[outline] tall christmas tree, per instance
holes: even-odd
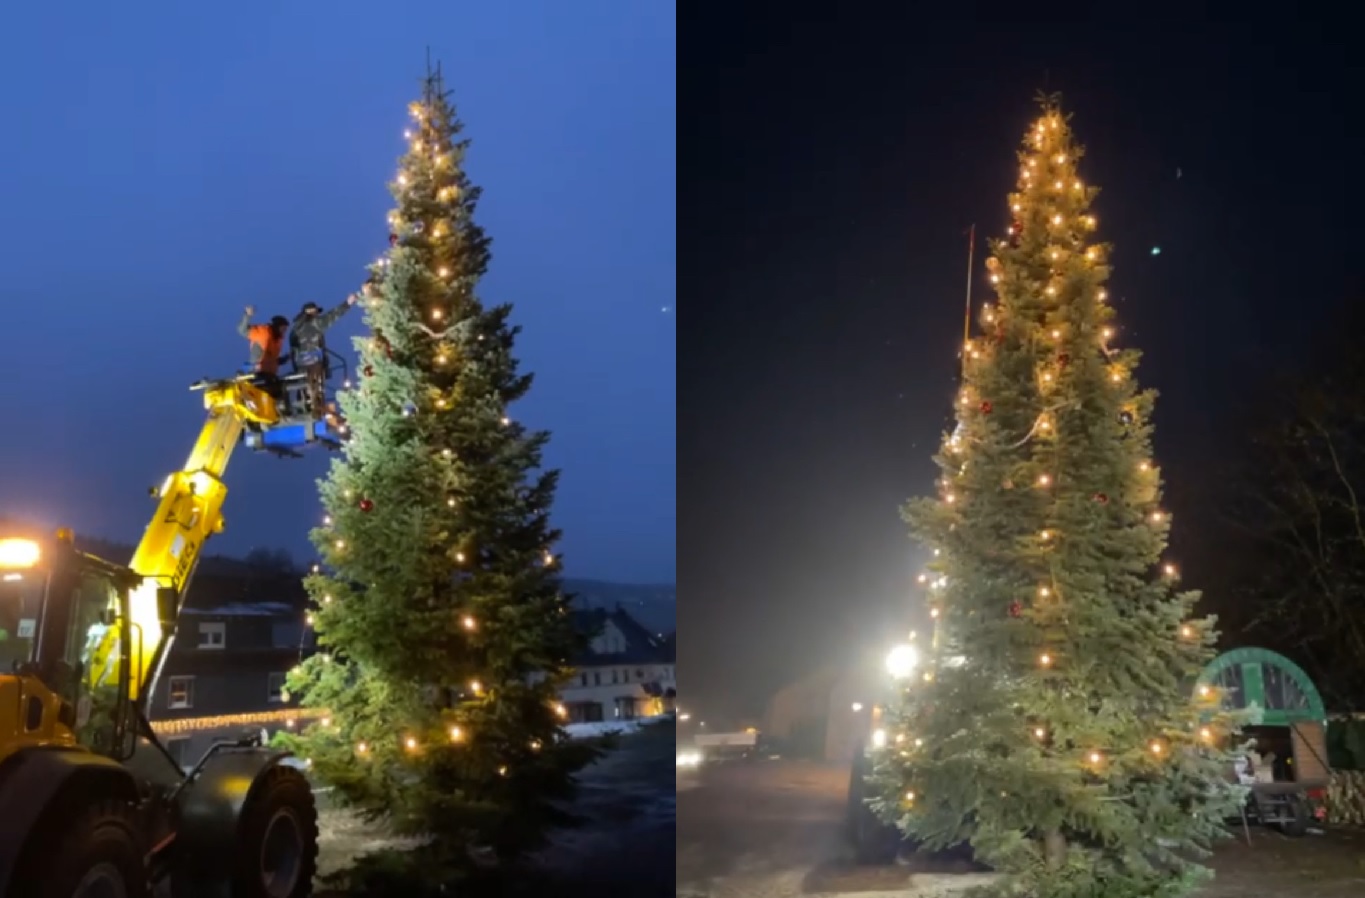
[[[890,715],[893,736],[876,765],[880,813],[932,849],[969,841],[979,859],[1005,874],[1000,893],[1057,898],[1130,898],[1187,894],[1206,872],[1197,862],[1242,797],[1230,781],[1233,719],[1222,713],[1215,689],[1196,683],[1216,638],[1212,619],[1192,617],[1198,593],[1179,590],[1177,569],[1164,558],[1170,518],[1161,505],[1161,478],[1150,451],[1152,392],[1139,389],[1134,377],[1139,352],[1123,347],[1106,294],[1109,247],[1098,240],[1091,204],[1097,193],[1078,173],[1082,152],[1055,100],[1044,100],[1042,114],[1025,137],[1016,189],[1008,198],[1008,236],[993,242],[986,268],[998,301],[980,311],[980,334],[967,341],[955,429],[936,458],[942,473],[937,497],[911,501],[904,512],[915,537],[934,551],[924,582],[935,628],[925,667],[903,690]]]
[[[462,170],[467,143],[438,71],[429,73],[420,100],[411,103],[407,150],[391,190],[397,204],[389,215],[390,249],[372,268],[358,383],[338,397],[349,431],[349,441],[320,488],[327,517],[312,536],[323,560],[306,582],[320,651],[295,669],[288,684],[306,706],[326,711],[289,743],[345,801],[409,834],[435,837],[400,864],[429,882],[442,882],[476,858],[509,857],[540,845],[548,828],[567,820],[557,807],[573,793],[574,773],[592,760],[594,750],[566,740],[555,692],[580,641],[570,623],[549,516],[558,474],[540,467],[548,434],[529,430],[511,418],[510,406],[531,387],[512,355],[517,327],[509,325],[510,306],[484,307],[475,292],[489,261],[489,240],[473,218],[480,192]]]

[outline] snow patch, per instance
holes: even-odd
[[[642,725],[647,724],[649,720],[634,719],[623,721],[604,721],[585,723],[573,723],[565,725],[564,729],[571,738],[578,739],[597,737],[612,733],[629,734],[638,731]]]

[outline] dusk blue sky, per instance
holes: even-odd
[[[569,575],[661,583],[675,579],[675,7],[672,2],[306,3],[21,4],[6,10],[7,51],[0,58],[0,238],[5,268],[6,387],[1,394],[0,513],[132,541],[154,509],[146,489],[184,461],[203,418],[200,397],[186,388],[199,377],[229,374],[246,355],[235,326],[245,304],[292,315],[306,299],[330,306],[359,286],[367,264],[386,249],[387,184],[402,152],[407,103],[417,95],[427,47],[441,61],[472,145],[467,170],[485,192],[479,218],[493,239],[493,264],[480,292],[486,302],[512,301],[522,332],[518,353],[537,384],[512,414],[554,434],[546,461],[564,472],[556,509]],[[284,461],[239,450],[228,473],[227,531],[210,545],[214,553],[242,553],[256,546],[288,548],[300,561],[311,556],[305,534],[320,516],[315,484],[325,458]],[[346,351],[361,322],[357,313],[330,342]]]

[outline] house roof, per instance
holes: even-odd
[[[625,646],[624,651],[608,653],[593,652],[589,647],[574,660],[575,666],[581,667],[620,664],[638,664],[667,663],[671,661],[671,653],[666,647],[666,642],[654,636],[624,610],[619,607],[610,611],[603,609],[579,610],[572,612],[572,619],[576,629],[590,638],[595,638],[610,622],[624,638]]]

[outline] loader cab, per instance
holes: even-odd
[[[138,579],[131,572],[76,551],[66,533],[49,539],[0,535],[0,758],[29,746],[80,746],[117,759],[132,753],[132,711],[125,654],[134,643],[129,610],[130,590]]]

